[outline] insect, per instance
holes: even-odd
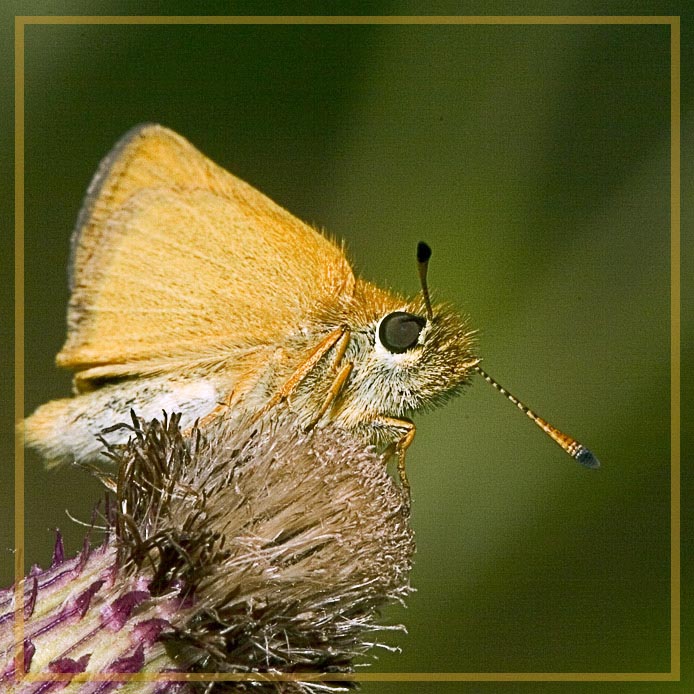
[[[128,419],[131,408],[143,419],[159,417],[162,411],[180,412],[182,426],[208,422],[231,407],[261,413],[275,407],[289,407],[307,430],[329,419],[396,454],[402,482],[406,486],[405,453],[415,434],[411,413],[436,404],[463,389],[477,373],[504,394],[572,456],[587,467],[597,467],[598,461],[588,450],[538,417],[481,369],[469,323],[448,306],[431,304],[426,279],[430,248],[421,242],[417,252],[422,292],[409,300],[374,285],[354,275],[341,246],[288,213],[256,190],[213,163],[179,135],[159,125],[145,124],[128,131],[101,163],[89,187],[71,241],[67,340],[56,359],[58,366],[74,370],[74,397],[47,402],[25,420],[25,440],[52,464],[70,461],[86,462],[97,457],[101,448],[97,435],[112,424]]]

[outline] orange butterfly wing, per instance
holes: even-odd
[[[304,224],[247,184],[215,165],[182,137],[158,125],[142,125],[126,134],[101,164],[91,184],[73,235],[70,280],[72,293],[68,311],[68,337],[57,359],[58,364],[76,371],[79,380],[177,370],[198,362],[223,361],[234,349],[263,344],[281,344],[285,336],[307,321],[312,311],[332,304],[353,291],[355,278],[341,249],[308,225]]]

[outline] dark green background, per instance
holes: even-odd
[[[604,462],[599,473],[582,470],[482,381],[445,408],[417,419],[418,435],[409,457],[418,548],[409,608],[388,612],[389,619],[406,623],[409,633],[389,640],[403,648],[399,656],[383,652],[373,668],[382,671],[669,671],[670,347],[669,294],[669,28],[665,26],[185,26],[175,27],[33,26],[26,29],[26,411],[70,391],[70,378],[52,365],[64,338],[68,238],[84,191],[100,158],[123,132],[140,121],[157,121],[176,129],[220,163],[302,218],[345,238],[356,269],[370,279],[410,293],[417,291],[413,249],[421,237],[435,249],[429,279],[436,296],[455,302],[479,329],[485,368],[550,421],[581,438]],[[210,5],[75,2],[16,5],[17,14],[224,13],[520,14],[548,12],[542,5],[380,3],[337,5],[271,3]],[[99,489],[78,471],[46,472],[32,454],[26,460],[26,564],[49,562],[52,527],[60,526],[73,553],[84,534],[64,513],[88,521]],[[552,3],[553,14],[677,14],[676,3]],[[586,684],[437,684],[456,691],[585,691]],[[10,454],[3,463],[4,522],[0,545],[11,547]],[[594,684],[601,691],[684,691],[677,684]],[[691,93],[686,82],[683,89],[683,159],[691,131]],[[435,685],[371,684],[364,691],[419,691]],[[11,582],[11,553],[3,553],[2,584]],[[690,55],[685,18],[683,75]],[[692,328],[683,314],[684,346]],[[11,88],[8,53],[4,81]],[[3,35],[12,38],[9,14]]]

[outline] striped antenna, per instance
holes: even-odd
[[[571,437],[556,428],[540,417],[503,387],[480,367],[475,365],[475,370],[492,386],[514,404],[525,414],[568,454],[578,462],[587,468],[596,469],[600,467],[600,463],[590,450]]]

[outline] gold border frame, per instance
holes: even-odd
[[[523,672],[509,673],[427,673],[415,672],[393,673],[309,673],[274,675],[269,674],[187,673],[84,673],[73,675],[66,673],[25,673],[23,654],[24,616],[24,598],[22,582],[24,575],[24,452],[22,436],[18,433],[15,448],[15,672],[19,682],[60,681],[279,681],[410,681],[414,682],[555,681],[680,681],[680,633],[681,608],[680,579],[680,16],[72,16],[15,16],[15,406],[15,420],[20,423],[24,415],[24,79],[24,30],[26,25],[107,24],[139,25],[152,24],[178,25],[183,24],[406,24],[565,25],[670,24],[671,90],[671,204],[671,283],[670,306],[671,330],[671,529],[671,626],[670,633],[671,659],[669,672],[620,673]]]

